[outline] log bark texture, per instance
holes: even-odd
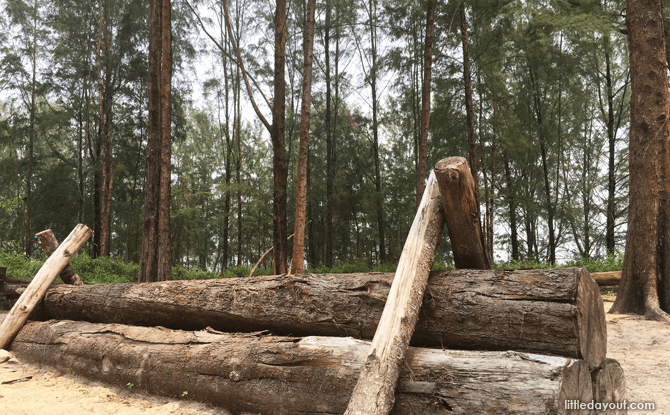
[[[226,332],[269,330],[279,334],[342,336],[370,339],[374,336],[394,275],[389,273],[363,274],[315,274],[208,280],[176,281],[136,284],[110,284],[52,287],[37,311],[36,319],[66,319],[108,323],[160,326],[178,329],[197,330],[209,327]],[[592,368],[599,366],[606,353],[606,330],[604,310],[598,287],[584,268],[563,268],[550,270],[457,270],[431,273],[412,344],[461,349],[514,350],[586,359]]]
[[[82,224],[78,224],[73,230],[60,247],[49,257],[40,269],[19,299],[14,305],[0,326],[0,350],[17,334],[35,307],[45,294],[49,287],[70,259],[83,245],[89,238],[92,232],[89,228]]]
[[[613,359],[605,359],[600,367],[591,371],[594,401],[601,403],[622,403],[626,398],[626,382],[624,372],[619,362]],[[596,410],[595,414],[620,415],[624,415],[629,412],[621,404],[621,408],[615,407],[604,410]]]
[[[79,375],[123,387],[131,382],[137,390],[173,397],[188,391],[188,398],[212,403],[236,413],[245,412],[269,414],[336,414],[344,411],[369,348],[369,343],[349,338],[308,337],[304,338],[263,336],[259,333],[236,335],[207,332],[187,332],[158,328],[65,321],[27,323],[12,344],[11,351],[21,360],[32,364],[45,365],[73,375]],[[436,414],[544,414],[579,413],[562,410],[560,406],[567,399],[592,400],[591,380],[585,363],[579,360],[511,352],[445,351],[430,349],[410,348],[400,378],[393,414],[417,415]]]
[[[602,272],[590,273],[596,282],[600,286],[610,286],[619,285],[621,278],[621,271],[614,271],[610,272]]]
[[[48,229],[35,235],[39,238],[41,249],[50,257],[55,252],[59,245],[58,241],[51,230],[52,229]],[[68,263],[59,275],[64,283],[74,285],[79,285],[83,284],[79,275],[75,273],[69,263]]]
[[[347,409],[344,415],[385,415],[390,413],[395,404],[395,390],[401,366],[404,361],[419,315],[429,275],[433,265],[435,253],[441,241],[444,222],[440,193],[434,171],[430,176],[404,246],[388,297],[372,342]]]
[[[491,269],[485,252],[479,215],[477,191],[473,177],[469,170],[467,161],[461,157],[449,157],[438,162],[435,166],[434,171],[438,181],[448,230],[456,268],[461,269]]]

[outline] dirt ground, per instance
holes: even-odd
[[[0,386],[0,407],[3,413],[18,415],[50,414],[55,415],[113,414],[128,415],[138,414],[175,415],[225,415],[226,411],[178,397],[172,399],[148,396],[130,389],[110,387],[95,382],[59,376],[51,372],[40,370],[25,363],[0,363],[0,383],[32,375],[31,380]],[[608,357],[618,360],[623,367],[626,377],[629,402],[655,402],[656,411],[630,411],[631,414],[670,415],[670,325],[646,320],[638,316],[606,314],[608,330]],[[604,295],[605,311],[609,310],[615,297]]]

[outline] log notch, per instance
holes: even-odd
[[[438,181],[442,202],[444,206],[444,212],[456,268],[461,269],[490,269],[490,265],[485,251],[479,215],[479,210],[475,183],[469,169],[466,159],[461,157],[449,157],[438,162],[435,166],[434,171]]]
[[[366,274],[314,274],[207,280],[173,281],[138,284],[100,284],[75,287],[62,285],[50,289],[32,319],[63,319],[169,327],[175,329],[200,330],[208,327],[227,332],[270,330],[278,334],[341,336],[369,339],[373,338],[394,274],[370,273]],[[412,341],[413,345],[458,349],[513,350],[586,359],[593,368],[599,366],[606,353],[606,325],[602,299],[598,287],[584,268],[564,268],[547,270],[463,270],[431,272],[424,301]]]
[[[609,272],[602,272],[590,273],[596,282],[600,286],[610,286],[619,285],[621,277],[621,271],[613,271]]]
[[[389,414],[394,407],[395,399],[395,390],[400,371],[400,366],[404,361],[419,315],[430,272],[434,262],[435,252],[441,241],[444,219],[440,194],[435,174],[431,173],[404,246],[390,291],[376,331],[347,408],[345,415],[355,415]]]
[[[188,398],[221,406],[234,413],[293,414],[343,414],[369,347],[369,343],[349,338],[308,337],[304,338],[263,336],[259,334],[234,335],[209,332],[185,332],[166,329],[66,321],[28,323],[12,343],[12,352],[22,361],[51,367],[72,375],[78,375],[122,387],[132,382],[137,389],[148,393],[175,397],[188,390]],[[592,398],[591,380],[586,365],[579,360],[511,352],[460,351],[410,348],[400,376],[393,414],[415,415],[494,414],[534,414],[579,413],[561,410],[560,406],[567,398],[589,403]]]
[[[55,252],[59,245],[58,241],[51,230],[50,228],[41,232],[36,235],[40,242],[40,246],[47,255],[50,256]],[[59,274],[60,277],[64,283],[74,285],[81,285],[83,284],[79,275],[75,273],[69,263],[68,263]]]
[[[0,326],[0,349],[4,348],[11,340],[21,328],[34,308],[44,295],[52,283],[60,272],[69,261],[73,254],[77,252],[89,238],[92,232],[89,228],[82,224],[78,224],[73,230],[63,243],[46,261],[35,276],[24,292],[7,315]]]
[[[624,372],[619,362],[613,359],[605,359],[601,366],[591,371],[591,376],[593,391],[594,401],[602,403],[622,403],[626,398],[626,382]],[[614,407],[604,411],[597,411],[596,414],[623,415],[627,414],[627,409]]]

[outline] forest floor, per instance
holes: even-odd
[[[0,385],[0,406],[5,414],[28,415],[47,413],[54,415],[113,414],[200,415],[227,415],[225,410],[183,399],[148,396],[125,388],[119,388],[57,374],[22,363],[0,363],[0,382],[31,376],[28,381],[7,385]],[[630,411],[629,414],[670,415],[670,325],[646,320],[639,316],[606,314],[608,333],[608,357],[618,360],[623,367],[627,382],[628,402],[655,402],[657,410],[653,411]],[[605,310],[610,310],[615,295],[603,295]],[[5,317],[0,314],[0,321]]]

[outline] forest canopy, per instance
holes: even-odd
[[[325,0],[316,2],[307,184],[305,259],[310,269],[348,262],[397,263],[416,208],[417,176],[446,156],[468,156],[474,139],[483,229],[496,262],[531,259],[544,262],[601,257],[623,251],[628,201],[628,144],[630,84],[624,1],[552,1],[489,0],[435,1],[430,112],[425,165],[420,162],[422,83],[424,78],[427,0]],[[108,222],[110,256],[137,264],[141,252],[148,110],[149,1],[145,0],[2,0],[0,47],[0,250],[37,255],[31,245],[35,233],[49,228],[61,239],[79,222],[98,232]],[[171,215],[172,258],[175,264],[214,271],[241,265],[253,265],[273,243],[273,140],[253,109],[243,75],[245,71],[261,113],[269,117],[274,83],[274,1],[226,0],[230,28],[226,27],[221,0],[172,0],[172,180]],[[292,233],[296,191],[307,1],[287,1],[285,135],[288,234]],[[467,117],[462,24],[467,23],[473,119],[470,126]],[[444,241],[435,262],[452,264],[449,245]],[[98,241],[87,245],[91,256],[101,255]],[[103,208],[106,191],[110,192],[110,209]]]

